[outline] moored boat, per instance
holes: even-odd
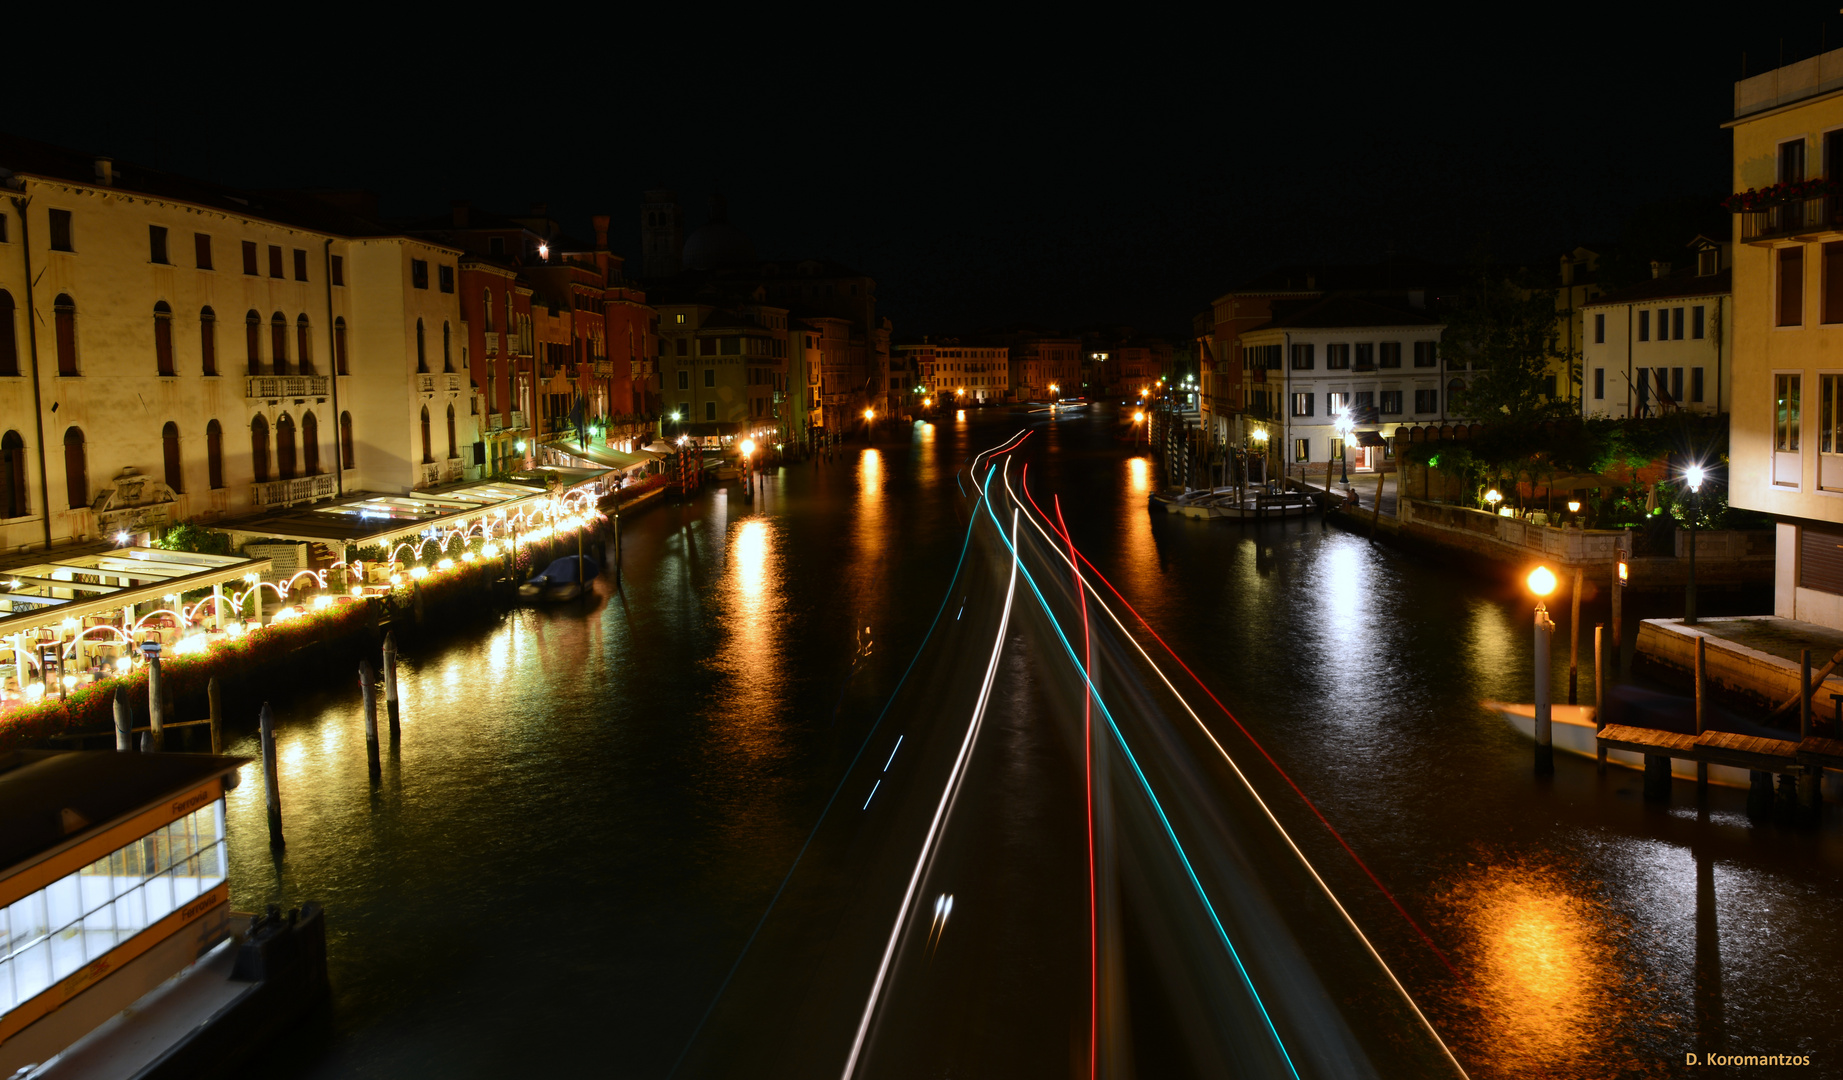
[[[569,555],[555,560],[542,572],[520,586],[518,592],[521,599],[543,602],[561,602],[571,600],[581,596],[588,583],[599,575],[600,567],[594,559],[586,556]]]

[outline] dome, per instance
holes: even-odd
[[[691,234],[682,248],[681,265],[689,269],[707,269],[727,265],[755,262],[755,252],[747,234],[727,221],[726,203],[721,193],[712,196],[710,221]]]
[[[753,246],[746,233],[726,221],[714,221],[698,229],[686,240],[682,255],[682,266],[693,269],[705,269],[732,264],[754,262],[755,258]]]

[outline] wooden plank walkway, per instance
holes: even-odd
[[[1644,755],[1686,759],[1761,772],[1788,773],[1801,766],[1843,769],[1843,740],[1812,736],[1799,741],[1755,737],[1720,731],[1706,732],[1699,737],[1662,730],[1622,725],[1608,725],[1598,733],[1598,746],[1604,750],[1621,750]]]

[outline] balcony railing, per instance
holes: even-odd
[[[1749,243],[1803,234],[1843,231],[1843,196],[1832,195],[1793,200],[1741,212],[1741,241]]]
[[[418,392],[425,393],[434,393],[435,379],[433,375],[423,374],[417,376],[418,384]]]
[[[321,375],[254,375],[246,377],[246,396],[250,399],[268,399],[322,397],[330,394],[330,377]]]
[[[500,333],[495,331],[486,331],[484,334],[486,351],[490,357],[498,354],[500,343]]]
[[[257,483],[253,485],[253,503],[258,506],[280,507],[332,496],[335,492],[335,479],[330,473],[289,479]]]

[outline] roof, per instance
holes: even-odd
[[[270,560],[137,547],[41,551],[19,559],[8,559],[0,578],[0,634],[6,636],[136,604],[244,578],[270,570]]]
[[[22,864],[103,830],[124,818],[220,775],[233,772],[251,759],[203,754],[120,753],[113,751],[22,751],[0,755],[0,869],[0,875],[8,876]]]
[[[1582,305],[1582,309],[1594,307],[1613,306],[1663,299],[1704,297],[1729,294],[1732,290],[1732,268],[1725,268],[1712,275],[1697,275],[1690,268],[1609,292]]]
[[[405,233],[349,211],[311,193],[241,189],[158,170],[128,161],[111,160],[112,178],[106,183],[96,176],[100,155],[0,133],[0,179],[10,173],[75,184],[91,189],[130,192],[212,208],[234,215],[259,219],[345,237],[401,236]]]
[[[1398,292],[1448,288],[1459,283],[1462,273],[1459,267],[1415,261],[1396,261],[1382,264],[1283,264],[1220,292],[1213,303],[1234,295],[1286,293],[1369,292]]]
[[[359,545],[380,544],[435,528],[447,529],[462,526],[485,513],[509,511],[547,496],[542,487],[498,481],[464,483],[394,495],[356,493],[333,502],[296,505],[214,524],[214,528],[233,533],[331,545],[354,544]]]
[[[1290,313],[1279,316],[1258,329],[1327,329],[1406,326],[1442,326],[1439,320],[1423,312],[1395,308],[1363,297],[1334,296],[1305,305]]]

